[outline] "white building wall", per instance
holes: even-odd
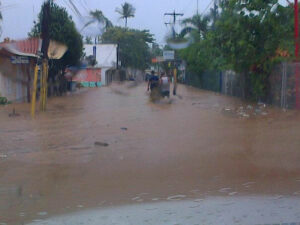
[[[93,54],[93,49],[95,45],[96,47],[96,59],[97,63],[95,67],[101,68],[101,81],[102,85],[106,85],[106,77],[105,75],[107,70],[114,68],[116,68],[117,62],[117,44],[96,44],[98,45],[92,44],[85,44],[84,47],[84,51],[86,56],[94,55]]]
[[[88,56],[93,55],[93,47],[96,46],[96,59],[97,63],[96,67],[99,67],[116,68],[117,62],[117,44],[99,44],[95,45],[91,44],[85,44],[84,47],[85,55]]]

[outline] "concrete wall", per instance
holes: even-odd
[[[145,76],[146,76],[144,71],[138,69],[128,68],[126,70],[126,79],[128,79],[132,78],[137,81],[140,82],[145,81]]]
[[[97,63],[95,67],[99,67],[116,68],[117,62],[117,45],[115,44],[97,44],[96,47],[96,59]],[[86,56],[94,55],[93,54],[93,47],[96,45],[85,44],[84,47],[84,51]]]

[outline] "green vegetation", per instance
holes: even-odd
[[[0,94],[0,105],[4,105],[8,104],[8,101],[6,97],[2,97]]]
[[[265,97],[268,92],[269,85],[268,80],[274,64],[281,60],[278,50],[288,52],[288,55],[293,55],[293,9],[290,5],[285,7],[278,4],[278,0],[221,0],[218,6],[216,4],[208,16],[204,16],[196,15],[191,18],[184,20],[185,27],[181,34],[191,33],[194,38],[194,43],[187,48],[179,52],[180,56],[187,62],[188,69],[193,72],[200,75],[207,70],[218,70],[231,69],[243,75],[248,89],[245,97],[256,99]],[[200,35],[196,35],[195,31]]]
[[[66,67],[78,64],[79,60],[81,59],[83,48],[83,43],[82,36],[78,32],[75,27],[75,25],[72,19],[68,14],[65,8],[59,6],[51,1],[50,11],[51,9],[50,18],[50,28],[49,26],[50,39],[55,40],[68,46],[68,50],[65,54],[62,59],[58,60],[50,60],[49,64],[51,65],[49,72],[49,78],[54,78],[58,74],[65,71]],[[42,7],[41,11],[38,17],[38,22],[34,22],[34,26],[29,34],[30,37],[39,37],[41,33],[41,21],[42,17],[43,7],[45,7],[45,2]]]
[[[119,59],[122,63],[122,67],[130,67],[140,69],[146,69],[151,59],[151,54],[149,44],[154,43],[153,35],[147,30],[141,30],[143,31],[133,29],[129,29],[118,27],[113,27],[108,29],[102,36],[103,43],[115,43],[119,44]]]

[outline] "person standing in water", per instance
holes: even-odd
[[[159,84],[159,78],[155,73],[153,70],[151,73],[151,76],[148,82],[147,90],[149,90],[147,91],[151,90],[151,92],[156,88],[158,88]]]
[[[168,76],[167,77],[165,73],[162,73],[162,75],[160,81],[160,89],[162,97],[163,97],[167,96],[169,99],[170,95],[170,85],[171,81]]]

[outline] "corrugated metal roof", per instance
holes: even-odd
[[[0,43],[0,47],[1,47],[14,54],[22,56],[37,57],[37,53],[41,50],[41,43],[42,43],[41,39],[37,38],[29,38],[29,39],[14,41],[8,42],[4,42]]]

